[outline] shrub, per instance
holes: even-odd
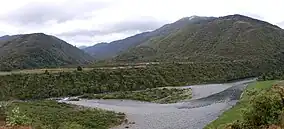
[[[191,89],[177,89],[173,88],[171,89],[164,88],[160,89],[150,89],[135,91],[131,91],[115,92],[111,93],[93,94],[85,94],[79,98],[98,99],[128,99],[135,100],[152,102],[159,103],[175,103],[181,100],[183,100],[191,98]]]
[[[283,118],[282,118],[284,103],[283,99],[284,92],[280,89],[283,89],[278,87],[273,87],[273,89],[265,90],[261,92],[258,94],[256,94],[250,98],[249,103],[246,110],[244,110],[242,114],[243,118],[241,121],[237,121],[231,124],[230,123],[230,128],[235,129],[248,129],[246,128],[252,129],[265,128],[270,126],[271,125],[277,125],[281,122]]]
[[[8,108],[12,109],[15,107],[20,107],[21,110],[20,115],[25,114],[32,121],[30,125],[35,129],[107,129],[114,126],[121,124],[124,119],[125,115],[123,114],[103,110],[99,109],[86,108],[78,106],[71,105],[64,103],[59,103],[55,101],[31,101],[27,102],[15,102]]]
[[[5,102],[0,102],[0,121],[5,119],[6,115],[7,108],[10,104],[11,103]]]
[[[44,74],[49,74],[48,70],[45,70]]]
[[[5,64],[0,65],[0,71],[7,72],[11,72],[12,70],[12,68],[10,64],[3,63]]]
[[[77,71],[82,71],[83,70],[81,66],[78,66],[77,69]]]
[[[281,101],[281,100],[280,96],[274,93],[269,92],[265,92],[267,93],[260,94],[255,97],[251,102],[251,107],[247,110],[244,113],[244,118],[246,125],[253,127],[258,127],[263,125],[267,125],[274,124],[278,123],[279,119],[280,118],[278,118],[281,113],[283,105]]]
[[[6,103],[2,102],[0,102],[0,116],[5,113],[5,110],[7,106]]]
[[[11,126],[24,125],[28,125],[32,122],[31,121],[26,115],[21,113],[20,110],[20,108],[18,107],[16,107],[12,109],[12,111],[7,113],[7,120],[6,118],[7,125]]]
[[[68,122],[65,122],[61,124],[58,129],[83,129],[85,128],[81,125],[77,123],[73,122],[72,123]]]
[[[241,122],[237,120],[237,121],[234,122],[227,125],[226,128],[227,129],[242,129],[243,127],[242,122]]]

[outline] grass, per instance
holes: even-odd
[[[76,68],[50,68],[48,69],[30,69],[20,70],[16,70],[8,72],[0,71],[0,76],[2,76],[14,74],[38,74],[45,73],[46,70],[50,73],[68,72],[76,71],[78,69]],[[95,69],[93,68],[83,68],[84,71],[89,71]]]
[[[36,129],[74,129],[78,128],[83,129],[106,129],[121,124],[124,120],[126,116],[122,113],[118,113],[97,109],[91,109],[70,105],[68,104],[58,103],[54,101],[36,101],[32,102],[17,102],[13,103],[8,107],[7,111],[9,112],[16,107],[20,107],[20,112],[29,118],[31,122],[31,126]]]
[[[246,108],[249,102],[249,100],[248,100],[250,96],[248,93],[248,91],[253,89],[257,92],[259,92],[265,89],[267,89],[271,87],[271,86],[277,82],[278,81],[258,81],[260,82],[253,83],[249,85],[248,86],[243,95],[241,99],[237,105],[236,105],[232,108],[223,113],[220,117],[205,127],[205,129],[225,129],[227,124],[231,123],[237,120],[241,120],[242,118],[241,113],[242,115],[242,110]]]
[[[189,99],[193,96],[192,95],[191,89],[187,89],[165,88],[157,88],[155,89],[149,89],[138,91],[127,91],[110,93],[98,94],[86,94],[81,97],[81,98],[96,99],[124,99],[135,100],[151,102],[158,103],[163,103],[161,104],[168,103],[175,103],[181,100]]]

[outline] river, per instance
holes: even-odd
[[[117,112],[122,112],[126,114],[128,121],[132,124],[123,124],[112,129],[125,129],[126,127],[132,129],[201,129],[214,120],[225,111],[235,105],[241,95],[243,91],[249,83],[256,81],[256,79],[247,79],[230,83],[218,84],[213,84],[199,85],[179,87],[177,88],[192,88],[193,98],[189,100],[185,100],[181,102],[172,104],[160,104],[128,100],[85,100],[83,99],[79,101],[60,101],[63,102],[87,107],[98,108],[109,110]]]

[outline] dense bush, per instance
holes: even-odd
[[[64,96],[72,96],[81,95],[85,93],[100,93],[120,91],[128,91],[141,90],[151,88],[169,86],[178,86],[203,83],[222,82],[254,76],[255,76],[259,73],[252,71],[253,67],[248,63],[214,63],[206,64],[174,64],[151,66],[144,68],[116,69],[98,69],[90,71],[78,72],[77,71],[45,74],[16,74],[4,76],[1,76],[0,81],[0,100],[15,99],[37,99]]]
[[[246,110],[244,110],[242,115],[243,119],[235,122],[230,125],[232,129],[253,129],[266,128],[272,125],[277,125],[281,124],[281,121],[283,121],[282,117],[284,106],[284,90],[283,88],[278,86],[274,86],[272,89],[266,90],[263,91],[257,94],[256,94],[250,98],[250,102]]]
[[[77,71],[82,71],[83,70],[81,66],[78,66],[77,69]]]
[[[5,121],[6,120],[6,110],[7,110],[8,103],[7,102],[2,102],[0,101],[0,122],[2,121]],[[0,123],[1,124],[1,123]],[[0,126],[1,126],[1,125]]]
[[[94,109],[82,108],[71,105],[56,102],[52,101],[36,101],[32,102],[22,102],[12,103],[9,107],[7,112],[10,112],[13,119],[11,122],[18,124],[22,123],[24,125],[27,121],[26,117],[30,119],[30,125],[35,129],[106,129],[120,124],[124,121],[125,115],[121,113],[117,113],[98,109]],[[21,109],[19,113],[17,108]],[[20,115],[22,117],[16,117]]]
[[[159,103],[174,103],[180,101],[180,100],[189,99],[192,97],[191,89],[178,89],[174,88],[170,89],[166,88],[158,89],[160,88],[156,89],[149,89],[138,91],[129,91],[123,92],[125,91],[119,92],[110,93],[96,94],[88,94],[81,96],[81,98],[96,99],[127,99],[145,101]]]
[[[25,114],[20,111],[20,108],[16,106],[17,107],[15,107],[10,111],[7,113],[7,117],[6,122],[8,126],[16,126],[23,125],[27,125],[31,124],[31,119],[25,115]]]

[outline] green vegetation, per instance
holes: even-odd
[[[6,124],[5,120],[6,122],[6,113],[8,102],[4,102],[0,101],[0,128]]]
[[[106,111],[98,109],[89,109],[51,101],[37,101],[33,102],[15,102],[10,104],[7,108],[5,112],[6,116],[6,123],[10,126],[30,126],[36,129],[107,129],[114,126],[121,124],[125,119],[125,115],[121,113],[115,113],[110,111]]]
[[[217,119],[208,125],[207,126],[206,128],[209,129],[214,129],[218,128],[219,129],[223,129],[227,128],[228,124],[235,122],[237,120],[243,120],[243,111],[248,109],[251,105],[252,102],[256,102],[250,98],[252,98],[256,95],[258,94],[262,94],[264,90],[265,91],[271,88],[272,85],[276,83],[276,81],[261,81],[248,85],[248,86],[241,99],[234,107],[230,109],[225,112]],[[270,100],[266,100],[264,101],[268,101]]]
[[[77,71],[82,71],[84,69],[80,66],[78,66],[77,69]]]
[[[28,117],[22,112],[21,112],[19,107],[15,107],[10,111],[6,111],[8,112],[6,118],[6,125],[9,126],[14,126],[23,125],[27,126],[31,124],[31,119]]]
[[[255,93],[253,94],[255,95],[250,98],[250,102],[248,107],[242,114],[243,119],[239,121],[232,122],[229,126],[233,129],[243,129],[250,128],[254,129],[259,128],[283,128],[284,126],[284,113],[283,115],[284,107],[284,93],[283,82],[282,84],[273,86],[271,89],[262,91],[261,93]]]
[[[144,90],[148,88],[152,88],[170,86],[182,86],[192,84],[223,82],[238,79],[255,76],[259,74],[251,72],[252,67],[247,63],[217,63],[215,64],[212,63],[208,64],[176,64],[158,65],[148,66],[145,68],[117,69],[96,69],[88,71],[78,72],[77,71],[71,72],[64,72],[45,74],[14,74],[0,77],[0,100],[19,99],[40,99],[54,97],[83,95],[85,93],[90,93],[92,94],[121,91],[129,91]]]
[[[1,72],[0,70],[0,76],[6,75],[19,74],[37,74],[48,73],[46,72],[51,73],[67,72],[72,72],[78,70],[75,68],[49,68],[45,69],[31,69],[19,70],[15,70],[7,72]],[[84,71],[89,71],[95,69],[93,68],[84,68]]]
[[[143,62],[160,61],[158,62],[167,61],[180,61],[203,62],[237,61],[242,60],[259,60],[274,59],[274,56],[284,51],[284,30],[278,27],[268,23],[248,17],[240,15],[230,15],[222,17],[210,19],[203,19],[199,20],[193,24],[189,24],[189,20],[186,19],[187,24],[178,30],[165,35],[153,37],[150,40],[128,50],[123,52],[115,58],[116,61],[129,62]]]
[[[114,98],[131,99],[161,103],[169,103],[190,97],[187,90],[163,89],[154,89],[158,87],[187,85],[192,84],[223,82],[250,77],[261,77],[262,80],[283,79],[284,67],[284,33],[283,29],[265,22],[239,15],[233,15],[217,18],[203,18],[199,17],[189,21],[188,17],[172,24],[166,25],[152,32],[139,34],[110,44],[99,44],[100,48],[97,52],[101,58],[116,57],[112,60],[104,61],[100,64],[111,62],[119,63],[124,62],[180,62],[154,65],[150,65],[144,68],[115,69],[100,69],[86,70],[81,67],[60,71],[42,70],[10,71],[14,69],[47,68],[69,65],[82,65],[91,61],[92,57],[71,45],[55,37],[39,33],[0,37],[0,71],[6,71],[0,73],[0,96],[0,100],[33,100],[64,96],[74,96],[86,94],[88,98]],[[120,123],[125,115],[94,109],[85,109],[48,101],[39,101],[35,102],[16,102],[7,107],[0,107],[0,127],[3,120],[10,125],[30,125],[36,128],[58,128],[62,129],[83,128],[106,128]],[[208,126],[208,128],[226,128],[230,122],[230,128],[257,128],[261,126],[268,126],[273,124],[280,125],[283,108],[283,93],[281,88],[269,88],[275,81],[259,82],[255,85],[250,85],[238,104],[218,119]],[[102,48],[108,51],[109,55],[102,53]]]
[[[16,69],[44,68],[51,68],[70,65],[83,64],[91,62],[93,58],[79,49],[53,36],[42,34],[44,33],[35,33],[33,34],[26,34],[20,35],[6,36],[5,40],[0,40],[0,71],[10,71]]]
[[[151,32],[146,32],[131,36],[124,39],[119,40],[108,43],[99,43],[89,47],[82,49],[91,55],[93,55],[96,60],[101,60],[110,59],[117,56],[118,55],[122,52],[124,52],[131,48],[133,48],[150,41],[154,40],[159,37],[166,36],[177,31],[182,28],[186,27],[187,25],[194,24],[199,21],[213,19],[212,17],[196,17],[192,19],[190,21],[188,17],[187,18],[183,18],[173,23],[165,25],[158,29]]]
[[[170,88],[172,89],[164,88],[158,88],[156,89],[148,89],[139,91],[135,91],[117,92],[112,93],[96,94],[87,94],[82,96],[81,98],[96,99],[127,99],[145,101],[149,102],[162,103],[175,103],[181,100],[189,99],[193,96],[192,95],[191,89],[182,89]]]

